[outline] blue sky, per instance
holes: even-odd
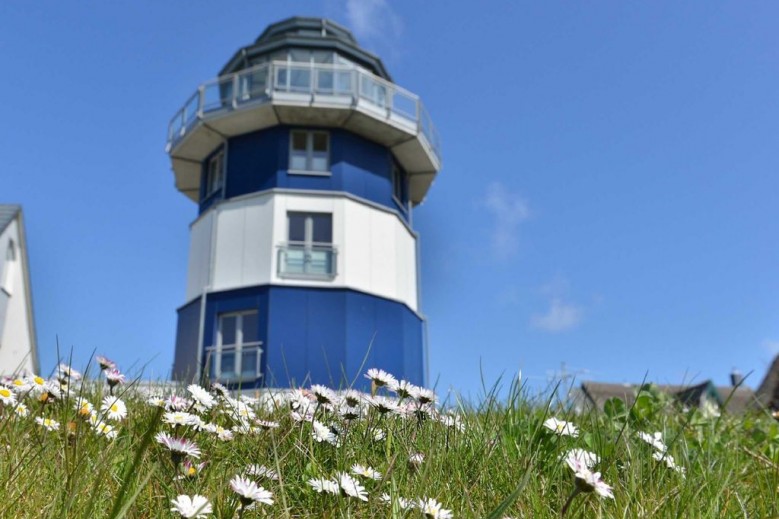
[[[39,347],[45,371],[56,363],[56,342],[82,366],[94,349],[153,377],[166,375],[172,362],[177,307],[184,303],[189,223],[196,217],[196,206],[175,190],[164,143],[168,120],[200,83],[213,77],[236,49],[253,41],[268,24],[292,15],[327,16],[352,29],[361,44],[381,56],[397,83],[422,96],[443,140],[444,167],[414,219],[422,244],[422,309],[429,319],[430,373],[442,394],[450,387],[477,396],[483,378],[489,383],[518,371],[539,386],[562,368],[579,378],[628,383],[648,378],[671,383],[709,379],[725,384],[731,368],[753,373],[747,381],[755,387],[779,347],[779,41],[779,3],[500,2],[344,0],[264,2],[4,2],[0,4],[0,114],[0,201],[24,205]]]

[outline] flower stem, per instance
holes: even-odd
[[[573,501],[574,499],[581,491],[578,487],[575,487],[574,490],[568,498],[563,507],[561,510],[560,517],[564,517],[569,507]]]

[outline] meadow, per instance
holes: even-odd
[[[604,412],[576,412],[565,400],[555,397],[565,390],[557,385],[542,395],[530,395],[519,379],[488,389],[478,403],[438,402],[433,390],[416,387],[379,370],[367,370],[371,394],[313,386],[292,390],[238,395],[217,384],[148,387],[127,378],[107,359],[99,357],[100,373],[86,378],[65,364],[49,379],[37,377],[6,378],[0,389],[0,517],[29,518],[325,517],[469,518],[570,517],[636,518],[645,517],[779,517],[779,424],[768,412],[757,410],[743,417],[720,414],[717,409],[686,409],[646,385],[632,406],[610,400]]]

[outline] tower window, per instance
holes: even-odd
[[[290,146],[289,173],[295,173],[329,175],[329,133],[320,131],[314,131],[292,130],[290,137]]]
[[[224,150],[222,149],[211,157],[208,161],[206,172],[206,185],[205,196],[208,197],[222,189],[224,182]]]
[[[403,171],[398,166],[393,163],[392,168],[392,179],[393,197],[397,203],[403,208],[406,200],[406,177]]]
[[[216,344],[206,349],[206,359],[210,380],[230,382],[253,381],[260,377],[261,342],[259,338],[259,324],[257,311],[248,311],[219,314],[217,331]]]
[[[336,274],[336,251],[332,243],[332,215],[328,213],[316,213],[288,212],[288,242],[280,247],[279,266],[279,275],[283,277],[318,279],[333,279]]]

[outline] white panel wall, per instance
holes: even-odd
[[[9,275],[7,287],[10,291],[7,295],[5,311],[4,322],[0,339],[0,374],[31,373],[34,369],[32,351],[34,347],[31,329],[33,316],[28,313],[28,303],[30,296],[27,292],[27,287],[25,281],[25,270],[27,263],[27,251],[21,248],[18,218],[7,226],[0,236],[0,284],[5,284],[6,280],[2,279],[6,270]],[[6,265],[6,253],[10,239],[15,243],[16,259],[10,264]]]
[[[213,224],[214,220],[213,216],[214,212],[209,212],[192,224],[190,231],[190,239],[187,288],[186,293],[186,301],[188,302],[201,294],[204,287],[208,286],[210,282],[210,265],[211,259]]]
[[[341,195],[295,194],[270,192],[220,204],[208,213],[216,225],[215,240],[211,245],[210,224],[205,216],[193,224],[191,254],[200,258],[190,257],[190,272],[187,301],[197,296],[208,283],[208,267],[203,265],[213,260],[209,290],[213,291],[265,284],[328,287],[346,287],[402,302],[417,311],[416,238],[395,213]],[[288,241],[287,213],[291,211],[331,213],[333,220],[333,244],[337,250],[337,276],[332,280],[308,280],[278,277],[278,246]]]

